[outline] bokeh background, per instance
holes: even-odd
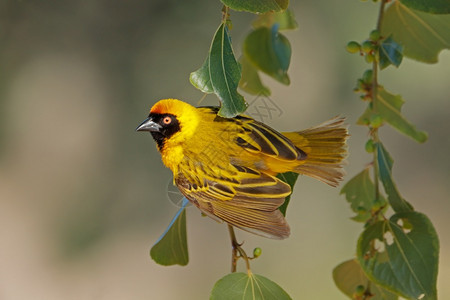
[[[158,99],[174,97],[196,104],[203,95],[188,82],[189,73],[203,64],[213,34],[221,19],[220,1],[142,0],[54,1],[0,0],[0,299],[207,299],[214,283],[230,271],[230,248],[226,227],[200,215],[194,207],[188,209],[188,238],[190,261],[187,267],[161,267],[149,258],[149,249],[166,227],[177,209],[167,198],[167,187],[171,181],[171,172],[164,168],[151,136],[133,131]],[[352,91],[356,81],[367,66],[359,56],[346,53],[345,44],[350,40],[363,41],[375,24],[378,6],[370,2],[317,0],[313,1],[293,1],[291,7],[299,23],[299,30],[286,33],[292,44],[291,86],[285,87],[264,76],[273,93],[270,97],[283,112],[265,121],[279,130],[295,130],[314,125],[338,114],[347,116],[351,134],[347,180],[361,170],[372,158],[363,150],[367,135],[366,128],[354,125],[365,106]],[[440,236],[441,250],[438,288],[440,299],[450,299],[450,177],[449,140],[450,118],[450,52],[442,51],[437,65],[426,65],[406,59],[398,70],[391,67],[381,73],[381,81],[391,92],[402,94],[406,100],[403,112],[415,125],[429,133],[429,141],[421,146],[386,126],[380,135],[395,160],[394,177],[403,196],[432,220]],[[248,251],[259,245],[263,250],[262,256],[251,264],[254,272],[268,277],[281,285],[295,299],[346,299],[333,284],[331,273],[335,265],[354,256],[357,238],[363,226],[351,221],[352,212],[339,191],[303,176],[298,183],[287,215],[293,234],[286,241],[274,241],[238,232]],[[243,37],[248,33],[253,15],[232,12],[234,48],[239,56]],[[202,104],[217,104],[217,98],[209,95]]]

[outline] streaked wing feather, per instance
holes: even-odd
[[[232,201],[228,202],[223,202],[217,201],[212,204],[212,209],[211,213],[229,224],[249,232],[265,237],[275,239],[283,239],[288,237],[290,233],[290,229],[283,215],[279,210],[267,211],[256,210],[236,205]]]
[[[246,129],[243,134],[241,134],[236,142],[243,148],[250,152],[263,154],[283,160],[289,161],[302,160],[306,158],[305,152],[298,148],[288,139],[281,134],[264,124],[253,120],[245,122],[241,125]]]
[[[284,203],[285,197],[289,195],[291,191],[289,185],[275,177],[248,168],[238,167],[236,177],[240,183],[238,185],[233,181],[226,181],[226,177],[218,176],[218,181],[213,181],[209,179],[199,180],[195,180],[204,184],[195,186],[188,180],[186,176],[179,174],[175,180],[176,184],[182,193],[195,205],[207,215],[217,220],[217,218],[243,230],[266,237],[278,239],[286,238],[289,234],[289,227],[278,207]],[[208,174],[207,178],[213,178],[212,174]]]
[[[285,161],[289,161],[302,160],[306,159],[306,153],[297,147],[286,137],[263,123],[257,121],[252,118],[245,115],[241,115],[233,118],[222,118],[218,116],[213,120],[217,122],[223,122],[228,124],[232,124],[235,126],[228,126],[225,128],[231,128],[237,132],[238,134],[234,142],[244,149],[252,153],[265,155]],[[218,113],[218,107],[202,107],[198,108],[204,113],[213,114],[213,115]]]
[[[284,201],[284,200],[291,192],[290,186],[276,177],[258,171],[252,170],[248,172],[249,168],[245,168],[246,172],[238,171],[233,179],[229,181],[226,176],[220,175],[215,176],[211,174],[202,174],[203,179],[198,178],[192,179],[196,175],[192,174],[185,176],[183,172],[177,176],[176,181],[177,186],[186,197],[191,196],[194,198],[206,201],[231,201],[234,203],[243,205],[250,208],[256,209],[273,210],[279,207]]]

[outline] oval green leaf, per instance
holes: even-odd
[[[177,264],[183,266],[187,265],[189,260],[187,244],[186,223],[186,216],[185,207],[188,201],[184,199],[182,206],[173,219],[166,230],[152,248],[151,247],[150,254],[151,258],[157,263],[161,265],[168,266]]]
[[[278,12],[287,9],[289,4],[289,0],[260,0],[256,1],[252,0],[221,0],[222,3],[227,6],[234,10],[239,11],[244,11],[254,13],[264,13],[274,11]]]
[[[244,54],[249,61],[254,64],[257,68],[285,85],[289,85],[290,81],[287,71],[290,63],[291,53],[291,47],[288,39],[278,32],[278,26],[275,25],[271,28],[261,27],[251,32],[245,39],[243,48]]]
[[[427,0],[400,0],[403,4],[410,8],[421,11],[436,14],[449,14],[450,12],[450,0],[431,0],[433,1]]]
[[[239,64],[236,60],[232,49],[231,42],[226,25],[225,24],[221,24],[214,37],[209,56],[209,70],[211,81],[214,91],[220,99],[222,104],[218,114],[223,117],[233,117],[245,111],[247,107],[247,105],[242,95],[237,92],[238,85],[241,78],[241,68]]]
[[[394,214],[389,220],[380,221],[366,228],[358,240],[357,253],[358,261],[368,278],[384,288],[392,291],[407,299],[436,300],[437,296],[436,286],[438,267],[439,245],[437,234],[432,224],[425,215],[414,211]]]
[[[438,54],[443,49],[450,49],[450,14],[442,15],[431,14],[412,9],[406,6],[399,1],[395,1],[386,10],[382,24],[382,28],[381,32],[383,36],[388,36],[392,35],[395,40],[403,46],[404,50],[403,54],[408,57],[420,61],[428,63],[436,63],[438,60]],[[432,1],[425,1],[428,3]]]
[[[219,98],[221,102],[221,107],[218,113],[220,116],[230,118],[242,113],[246,110],[247,105],[242,95],[237,92],[238,85],[241,78],[241,66],[236,60],[233,51],[230,38],[227,27],[225,23],[221,23],[214,36],[207,59],[202,66],[196,71],[191,73],[190,78],[191,83],[196,87],[206,93],[210,93],[214,92]]]
[[[369,279],[367,278],[358,262],[355,259],[351,259],[342,263],[333,269],[333,278],[336,285],[340,291],[352,299],[354,299],[354,294],[358,286],[362,286],[366,288],[369,286],[369,289],[371,295],[370,300],[397,300],[398,296],[382,288],[377,285],[372,283],[369,285]]]
[[[278,285],[272,281],[262,276],[250,273],[232,273],[222,278],[214,285],[210,298],[212,300],[258,300],[256,299],[265,300],[288,300],[292,298]]]

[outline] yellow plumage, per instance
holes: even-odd
[[[280,173],[291,171],[313,177],[335,187],[343,177],[342,162],[346,155],[346,147],[347,131],[343,124],[344,118],[336,118],[315,127],[296,132],[279,133],[266,125],[244,115],[233,118],[224,118],[217,116],[218,107],[204,107],[196,108],[184,102],[174,99],[166,99],[158,102],[152,108],[148,118],[137,129],[150,131],[157,142],[164,164],[173,171],[175,183],[183,194],[203,212],[213,218],[250,232],[267,237],[281,239],[288,237],[290,232],[288,225],[278,208],[292,191],[288,185],[274,176]]]

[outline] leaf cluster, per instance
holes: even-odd
[[[352,40],[347,45],[347,52],[361,54],[371,66],[357,82],[355,92],[360,93],[360,98],[367,103],[367,107],[356,123],[368,127],[370,139],[365,144],[366,151],[373,155],[373,161],[361,172],[352,178],[341,190],[355,213],[353,220],[364,223],[364,229],[357,242],[356,258],[344,262],[336,267],[333,272],[333,277],[338,288],[352,299],[398,299],[399,296],[408,299],[437,299],[436,283],[438,270],[439,242],[437,234],[431,222],[425,214],[415,211],[411,204],[402,197],[396,185],[392,174],[393,160],[379,137],[378,132],[383,125],[388,124],[403,134],[420,143],[427,141],[427,134],[419,130],[400,112],[405,101],[402,96],[389,93],[378,81],[378,72],[391,65],[399,67],[404,56],[420,61],[430,63],[437,62],[438,52],[450,46],[450,2],[444,1],[397,0],[386,6],[388,1],[382,0],[380,4],[380,12],[377,26],[361,44]],[[393,213],[390,217],[386,216],[388,207],[392,207]],[[372,179],[369,172],[373,171]]]
[[[190,83],[206,94],[215,93],[220,100],[221,106],[218,114],[223,117],[233,117],[245,111],[247,107],[244,97],[239,93],[238,89],[253,95],[270,95],[270,90],[261,82],[260,72],[264,73],[283,84],[288,85],[290,81],[288,71],[291,55],[291,47],[289,41],[280,31],[295,29],[297,25],[291,11],[287,10],[287,1],[264,0],[257,4],[253,1],[225,1],[224,16],[214,36],[205,63],[198,69],[190,74]],[[253,29],[247,36],[243,44],[243,55],[239,60],[235,57],[231,41],[230,33],[231,21],[229,17],[229,8],[240,11],[246,11],[260,14],[253,23]]]

